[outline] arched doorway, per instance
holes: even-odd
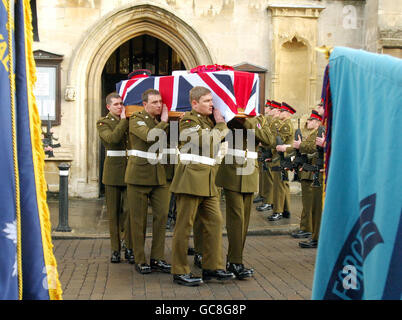
[[[198,33],[187,23],[167,9],[148,4],[133,5],[127,4],[101,17],[83,37],[79,46],[75,48],[69,64],[66,87],[77,88],[77,99],[71,107],[75,108],[80,141],[74,150],[76,156],[71,171],[77,178],[76,194],[83,194],[87,197],[96,197],[99,193],[99,139],[96,127],[96,122],[101,116],[100,106],[104,103],[102,97],[102,73],[109,58],[119,46],[133,38],[146,34],[159,39],[173,49],[181,58],[186,68],[192,68],[198,65],[213,64],[214,61],[205,43]]]
[[[181,58],[175,50],[158,38],[145,34],[132,38],[118,47],[111,55],[107,61],[102,73],[102,101],[105,101],[106,95],[116,90],[116,85],[119,81],[127,79],[128,74],[133,71],[139,69],[146,69],[150,70],[153,76],[159,76],[170,75],[175,70],[185,70],[185,66]],[[105,149],[101,143],[99,153],[100,157],[99,170],[99,196],[104,195],[104,186],[101,182],[101,178],[103,173],[103,165],[105,158]],[[103,103],[100,111],[102,116],[105,116],[108,112]]]

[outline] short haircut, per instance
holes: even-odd
[[[192,88],[189,93],[190,103],[191,105],[193,100],[199,102],[199,101],[201,97],[211,93],[211,91],[207,88],[200,86],[196,86]]]
[[[107,105],[111,105],[112,103],[112,99],[116,99],[121,98],[119,94],[117,92],[113,92],[107,95],[105,100]]]
[[[159,95],[160,97],[160,92],[158,90],[154,89],[147,89],[144,93],[143,91],[142,97],[142,101],[144,102],[148,102],[149,95]]]

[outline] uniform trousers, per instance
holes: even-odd
[[[313,199],[312,204],[312,224],[313,228],[312,233],[312,240],[318,241],[320,229],[321,221],[323,206],[322,200],[323,192],[323,176],[321,172],[319,178],[320,183],[321,187],[311,187],[312,191],[311,190]]]
[[[262,170],[261,174],[262,184],[262,193],[259,194],[264,198],[264,202],[270,204],[274,203],[273,202],[273,185],[274,187],[273,181],[273,177],[271,169],[268,167],[268,170]],[[268,162],[267,166],[269,166]]]
[[[228,247],[227,262],[238,264],[243,264],[243,253],[250,217],[251,208],[253,199],[253,193],[242,193],[225,189],[226,205],[226,226],[229,246]]]
[[[273,208],[274,212],[279,213],[286,211],[290,212],[290,194],[289,181],[282,181],[281,176],[281,172],[279,171],[272,171],[273,179],[273,185],[274,183],[273,190]]]
[[[222,256],[222,233],[223,219],[220,209],[218,196],[205,197],[185,194],[176,194],[176,200],[177,214],[176,223],[173,235],[172,246],[172,265],[171,274],[190,274],[190,268],[188,264],[187,253],[189,237],[193,228],[194,220],[198,210],[198,217],[202,225],[202,250],[203,258],[202,263],[203,269],[215,270],[224,268]]]
[[[129,223],[127,211],[128,211],[127,200],[127,190],[126,186],[119,186],[105,185],[105,190],[106,208],[108,216],[109,224],[109,230],[110,234],[111,246],[112,251],[116,251],[120,252],[121,248],[121,244],[120,229],[123,224],[126,229],[130,229],[128,223]],[[123,239],[128,240],[125,233]],[[131,241],[128,243],[131,244]]]
[[[146,186],[127,184],[127,194],[130,211],[130,220],[132,236],[133,249],[136,263],[141,264],[147,263],[144,249],[147,224],[148,202],[149,200],[152,208],[152,243],[150,257],[151,259],[160,260],[164,260],[165,239],[167,218],[169,206],[168,189],[168,185]]]
[[[195,217],[193,227],[193,236],[194,250],[197,254],[201,254],[202,256],[203,238],[202,240],[203,232],[203,227],[199,214],[198,210]]]
[[[306,232],[310,232],[311,233],[313,229],[312,222],[312,200],[313,202],[311,187],[312,180],[301,180],[302,200],[302,207],[303,205],[301,216],[300,225],[300,229]]]

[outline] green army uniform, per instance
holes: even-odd
[[[220,210],[218,189],[214,182],[218,167],[212,159],[213,154],[210,150],[209,155],[202,155],[202,140],[210,142],[210,149],[220,144],[227,130],[227,123],[219,123],[215,125],[211,119],[192,110],[184,115],[180,122],[179,128],[181,137],[185,134],[190,140],[197,144],[192,145],[195,150],[189,150],[183,157],[183,146],[181,151],[179,163],[175,169],[175,173],[170,190],[176,194],[177,217],[172,242],[172,265],[171,274],[176,275],[190,274],[187,256],[188,242],[197,211],[203,227],[202,251],[203,255],[202,268],[210,270],[223,269],[222,252],[222,234],[223,218]]]
[[[129,217],[127,210],[126,184],[124,178],[127,162],[126,150],[127,142],[128,119],[121,119],[109,113],[97,121],[97,129],[102,143],[105,148],[105,152],[106,156],[103,171],[102,182],[105,186],[106,207],[109,220],[109,230],[110,234],[112,251],[120,252],[121,248],[120,231],[122,224],[124,225],[125,235],[124,239],[128,249],[132,248],[130,236]]]
[[[154,141],[147,142],[147,136],[151,129],[155,128],[167,131],[169,124],[163,121],[159,122],[144,110],[135,113],[130,117],[129,124],[129,138],[130,150],[128,151],[129,157],[125,178],[127,185],[127,193],[130,211],[130,218],[132,234],[134,254],[137,265],[145,264],[146,261],[144,249],[147,224],[148,200],[150,200],[153,218],[152,225],[152,244],[150,258],[157,260],[163,260],[164,256],[166,225],[169,204],[168,193],[168,186],[166,182],[166,172],[163,164],[156,162],[157,153],[148,152],[149,148],[156,142]]]
[[[260,195],[264,198],[264,202],[268,204],[272,204],[273,202],[273,177],[271,169],[271,166],[272,158],[265,162],[265,163],[267,170],[263,170],[263,169],[260,171],[261,189]],[[271,132],[275,133],[276,129],[274,127],[277,123],[279,126],[279,121],[275,121],[275,125],[273,123],[275,119],[271,116],[266,116],[267,122],[270,129],[272,128],[274,130]],[[271,147],[263,144],[263,148],[270,149],[271,149]],[[262,164],[259,166],[262,167]]]
[[[259,175],[257,157],[257,153],[252,150],[248,150],[247,137],[247,130],[243,130],[243,149],[229,149],[224,161],[219,168],[216,179],[216,185],[224,189],[226,200],[226,226],[229,244],[227,258],[228,263],[239,264],[243,264],[243,252],[248,228],[253,197],[254,192],[258,190]],[[272,147],[274,143],[274,137],[271,132],[265,117],[261,116],[246,119],[243,125],[245,129],[254,130],[256,143],[261,142],[268,147]]]
[[[280,171],[273,171],[273,181],[274,185],[273,192],[273,209],[275,213],[290,212],[290,196],[289,181],[282,181]],[[294,136],[294,129],[290,119],[287,119],[280,124],[277,128],[284,145],[285,144],[293,146]],[[278,153],[275,148],[273,152],[273,159],[272,166],[280,166],[280,161]]]
[[[301,183],[302,193],[302,203],[303,207],[301,217],[300,226],[300,230],[312,233],[313,229],[312,222],[312,212],[313,196],[311,188],[311,184],[313,180],[313,172],[304,171],[302,170],[299,174],[300,179]],[[300,152],[305,154],[314,153],[316,149],[316,145],[315,140],[316,139],[318,130],[314,128],[310,133],[301,143],[299,149]]]
[[[311,224],[312,240],[318,241],[319,230],[320,228],[322,209],[323,175],[320,171],[319,178],[321,187],[312,187],[313,177],[314,172],[308,171],[302,171],[300,176],[304,184],[302,188],[304,187],[305,191],[305,198],[303,201],[303,211],[306,204],[306,212],[305,214],[312,218],[310,224]],[[318,157],[316,142],[315,141],[318,133],[318,129],[314,129],[310,134],[306,140],[305,143],[301,142],[299,151],[308,155],[308,163],[315,165],[317,161]]]

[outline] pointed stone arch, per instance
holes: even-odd
[[[134,37],[147,34],[157,38],[163,41],[178,53],[187,69],[203,64],[212,64],[213,60],[205,43],[193,28],[177,16],[164,8],[148,4],[128,5],[117,9],[100,19],[82,39],[79,46],[74,50],[67,74],[67,87],[77,89],[77,98],[75,108],[79,114],[77,126],[82,140],[81,150],[77,150],[77,162],[86,165],[78,168],[76,174],[80,177],[77,188],[77,194],[83,193],[87,197],[94,197],[98,195],[99,149],[99,139],[96,128],[96,122],[100,115],[100,105],[105,104],[101,100],[101,74],[110,55],[123,43]]]

